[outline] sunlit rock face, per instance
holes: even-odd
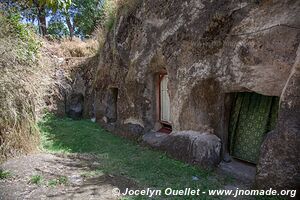
[[[214,134],[222,140],[222,151],[226,148],[228,121],[231,102],[229,93],[238,92],[254,92],[269,96],[280,96],[286,84],[295,61],[300,40],[300,17],[300,2],[295,0],[286,1],[276,0],[271,1],[267,0],[244,1],[238,0],[210,0],[202,1],[198,0],[174,1],[156,0],[154,1],[139,1],[134,9],[120,11],[114,26],[107,36],[99,61],[94,87],[94,107],[97,121],[115,128],[123,135],[138,137],[146,132],[159,129],[157,92],[158,84],[158,74],[162,72],[167,73],[169,78],[168,89],[170,100],[173,132],[189,130]],[[111,108],[111,102],[107,101],[111,89],[117,92],[116,108]],[[108,116],[111,110],[116,111],[114,123],[109,123]],[[285,121],[285,118],[279,120]]]

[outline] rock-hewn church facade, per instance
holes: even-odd
[[[262,188],[274,187],[279,188],[299,188],[300,160],[300,47],[300,2],[293,0],[230,1],[222,0],[215,1],[207,0],[170,1],[156,0],[154,1],[139,1],[134,9],[121,10],[113,28],[108,34],[100,56],[93,89],[92,108],[97,121],[123,135],[134,138],[142,138],[152,146],[166,151],[176,158],[206,167],[217,166],[223,159],[236,159],[256,165],[256,185]]]

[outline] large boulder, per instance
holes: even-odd
[[[168,135],[164,133],[151,131],[143,135],[142,139],[145,144],[150,146],[154,148],[159,148],[164,140],[168,137]]]
[[[298,55],[293,70],[281,97],[279,116],[277,127],[274,131],[269,133],[262,145],[260,159],[257,168],[256,185],[261,188],[270,188],[270,187],[278,189],[300,189],[300,95],[300,47],[298,48]]]
[[[161,142],[160,148],[165,151],[174,158],[182,160],[189,163],[198,165],[204,167],[211,167],[219,165],[220,160],[221,140],[215,135],[208,133],[203,133],[192,131],[181,131],[179,132],[173,133],[169,135]]]

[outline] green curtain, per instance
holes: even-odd
[[[229,128],[230,148],[230,153],[233,157],[253,163],[257,163],[258,158],[261,144],[264,136],[266,133],[274,129],[276,125],[278,108],[279,98],[277,97],[264,96],[256,93],[236,93],[235,96],[231,112]]]

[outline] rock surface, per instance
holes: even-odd
[[[173,157],[177,159],[183,160],[189,163],[195,164],[204,167],[210,167],[217,166],[220,161],[221,140],[216,136],[212,134],[206,133],[202,133],[191,131],[185,131],[173,133],[167,136],[161,143],[159,148],[165,151]]]
[[[246,163],[242,163],[237,160],[233,159],[232,158],[231,162],[224,162],[224,161],[219,164],[218,171],[221,171],[233,177],[243,181],[246,182],[253,184],[255,178],[256,172],[256,168],[254,165]]]
[[[99,61],[95,82],[95,110],[97,121],[105,123],[104,117],[109,106],[104,103],[110,87],[118,88],[117,118],[116,123],[120,126],[124,126],[129,121],[142,127],[144,132],[151,130],[157,122],[157,100],[156,96],[157,82],[157,74],[163,71],[167,72],[169,79],[168,86],[171,104],[172,128],[176,131],[184,130],[205,131],[211,131],[220,138],[224,132],[224,101],[226,94],[233,92],[251,91],[266,95],[279,96],[289,76],[296,54],[300,39],[299,29],[289,27],[300,27],[300,20],[297,15],[300,11],[300,2],[291,0],[287,1],[228,1],[224,0],[212,1],[200,1],[196,0],[167,2],[160,0],[156,1],[138,1],[134,9],[125,9],[120,11],[114,27],[107,36]]]
[[[261,154],[257,170],[256,183],[259,188],[267,188],[271,187],[279,189],[284,189],[291,188],[299,190],[300,186],[300,109],[300,47],[298,48],[298,55],[293,70],[284,90],[281,98],[279,118],[276,130],[268,134],[261,148]]]
[[[147,145],[151,145],[150,146],[155,148],[159,148],[164,140],[165,139],[169,136],[167,134],[158,132],[151,131],[148,133],[144,134],[142,138],[144,143],[145,142]]]
[[[84,98],[83,94],[79,93],[80,94],[72,94],[70,98],[68,114],[68,116],[72,118],[73,119],[80,119],[82,116],[83,112],[83,108]]]
[[[100,57],[95,79],[94,92],[95,113],[97,121],[101,123],[110,123],[107,108],[112,105],[106,105],[105,99],[110,88],[118,88],[117,109],[117,118],[113,126],[118,130],[129,130],[125,135],[130,135],[130,127],[134,127],[133,135],[139,136],[152,130],[157,131],[159,119],[158,113],[159,107],[157,94],[159,73],[167,73],[169,78],[168,87],[171,109],[171,124],[174,132],[190,130],[203,133],[208,132],[210,137],[221,138],[224,150],[228,140],[227,136],[228,116],[231,101],[227,97],[236,92],[255,92],[263,95],[280,96],[284,89],[278,126],[274,134],[269,134],[263,146],[262,157],[258,166],[257,184],[261,186],[266,185],[289,186],[294,187],[298,179],[298,152],[296,148],[299,144],[299,106],[297,72],[290,76],[297,55],[297,51],[300,41],[300,19],[298,15],[300,11],[300,1],[263,0],[253,1],[244,0],[234,1],[223,0],[151,1],[137,1],[134,8],[120,10],[114,27],[108,34]],[[216,165],[220,158],[215,148],[220,141],[207,144],[207,140],[195,139],[198,143],[208,145],[208,150],[192,143],[194,136],[182,134],[173,134],[168,137],[169,143],[165,142],[165,147],[175,157],[191,162],[197,162],[201,165]],[[287,178],[287,174],[282,174],[285,167],[292,178]],[[203,157],[203,151],[212,153]],[[284,88],[289,78],[289,85]]]

